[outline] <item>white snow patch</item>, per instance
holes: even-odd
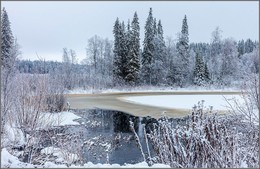
[[[147,163],[145,162],[143,162],[135,164],[127,164],[123,165],[115,164],[103,164],[97,163],[99,164],[94,164],[91,162],[89,162],[85,164],[82,166],[76,165],[72,165],[68,167],[64,164],[56,164],[53,162],[48,161],[46,162],[42,165],[34,165],[26,163],[21,162],[18,158],[12,155],[4,148],[1,152],[1,168],[36,168],[34,167],[40,168],[170,168],[170,166],[163,164],[154,164],[153,166],[149,167]],[[43,152],[47,152],[48,153],[52,150],[56,150],[51,147],[44,150]]]
[[[51,126],[57,126],[74,125],[79,125],[79,123],[72,120],[74,120],[82,117],[78,116],[71,112],[65,111],[64,112],[54,113],[43,113],[41,117],[40,116],[40,121],[44,124]]]
[[[130,102],[134,102],[134,103],[152,106],[170,108],[190,109],[200,101],[203,100],[205,101],[204,105],[208,108],[212,105],[214,110],[227,110],[228,104],[225,99],[232,99],[236,98],[241,100],[241,98],[237,95],[208,95],[204,94],[202,95],[166,95],[146,96],[142,96],[124,97],[121,99]]]
[[[57,126],[74,125],[79,125],[79,123],[73,120],[80,118],[82,117],[78,116],[71,112],[63,111],[65,112],[55,113],[48,113],[50,112],[43,113],[40,115],[37,129],[46,128]],[[22,130],[13,123],[10,124],[10,123],[8,120],[4,127],[4,131],[5,131],[2,137],[1,142],[2,146],[5,147],[9,145],[15,145],[20,146],[25,144],[24,136]]]
[[[6,148],[3,148],[1,152],[1,168],[33,168],[33,165],[32,164],[24,163],[20,161],[19,160],[18,158],[12,155],[8,152]]]
[[[17,128],[14,124],[12,127],[9,122],[5,124],[4,129],[5,131],[3,137],[1,138],[2,144],[2,146],[15,145],[24,145],[25,143],[24,137],[22,132],[21,129]]]

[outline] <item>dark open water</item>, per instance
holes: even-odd
[[[143,133],[144,133],[144,124],[148,125],[157,121],[149,117],[143,118],[133,116],[122,112],[116,111],[97,109],[93,109],[91,110],[74,110],[76,115],[82,116],[82,118],[75,120],[81,124],[63,127],[58,127],[45,132],[49,134],[42,141],[44,145],[42,146],[45,147],[55,145],[59,148],[62,143],[61,138],[70,142],[65,148],[69,150],[73,153],[75,151],[81,151],[85,162],[89,162],[90,161],[95,164],[98,163],[107,163],[111,164],[116,163],[121,165],[126,163],[130,163],[132,164],[144,161],[140,150],[137,145],[136,140],[133,133],[130,129],[130,120],[134,122],[135,130],[139,137],[144,151],[147,156],[147,149]],[[51,136],[56,140],[51,142],[49,138]],[[152,149],[151,145],[148,146]]]

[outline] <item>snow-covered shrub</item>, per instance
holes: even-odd
[[[48,95],[46,99],[47,109],[47,111],[54,112],[60,112],[64,110],[65,108],[66,99],[63,93],[52,93]]]
[[[55,75],[51,74],[49,75],[48,76],[48,92],[46,98],[46,111],[51,112],[59,112],[64,111],[66,103],[66,98],[64,94],[65,89],[61,82],[59,80]]]
[[[192,113],[189,117],[186,125],[174,127],[173,125],[167,117],[163,117],[149,134],[147,134],[156,156],[151,158],[153,163],[161,163],[169,165],[172,167],[183,168],[213,168],[218,167],[222,168],[239,167],[258,167],[259,157],[259,130],[251,127],[245,123],[237,116],[221,116],[211,111],[213,110],[203,110],[203,101],[193,108]],[[241,125],[244,124],[241,132],[237,126]],[[247,144],[249,142],[252,144]]]

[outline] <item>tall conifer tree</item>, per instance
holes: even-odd
[[[189,74],[189,54],[189,37],[187,19],[186,14],[183,20],[181,33],[177,44],[176,45],[178,56],[178,58],[179,66],[178,66],[180,74],[179,76],[180,78],[179,80],[180,84],[179,84],[181,87],[187,83],[188,82]]]
[[[115,22],[113,31],[114,37],[114,57],[113,62],[114,60],[113,65],[113,74],[114,82],[117,83],[120,78],[122,73],[121,72],[121,68],[120,61],[121,63],[120,54],[120,31],[121,27],[118,17]]]
[[[140,69],[140,63],[139,59],[140,55],[140,31],[139,20],[136,12],[135,12],[131,25],[130,35],[129,44],[128,59],[127,72],[126,81],[133,85],[137,83],[139,77]]]
[[[12,56],[11,55],[12,49],[14,45],[14,39],[12,33],[11,26],[10,28],[10,23],[7,12],[6,11],[4,7],[2,11],[1,26],[1,63],[2,61],[1,65],[4,67],[10,68],[10,61]]]
[[[145,26],[145,35],[143,45],[142,60],[141,59],[142,67],[142,76],[144,83],[149,84],[151,84],[151,65],[154,55],[153,57],[154,51],[154,26],[153,28],[154,21],[152,13],[152,9],[151,7],[149,13]]]

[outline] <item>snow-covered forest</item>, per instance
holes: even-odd
[[[234,86],[248,76],[254,74],[259,73],[259,42],[248,39],[243,39],[236,41],[231,38],[222,39],[222,30],[218,27],[212,32],[211,43],[195,43],[189,42],[189,36],[188,17],[184,16],[178,37],[169,37],[165,38],[163,32],[163,21],[154,17],[151,8],[145,24],[145,35],[144,40],[140,40],[140,26],[137,12],[133,14],[132,20],[122,21],[118,17],[115,21],[113,31],[114,39],[110,40],[96,35],[89,39],[86,45],[86,59],[79,61],[74,50],[64,47],[62,55],[57,57],[62,57],[63,62],[45,61],[41,59],[35,61],[23,60],[19,60],[16,66],[20,73],[33,74],[42,74],[47,75],[60,82],[63,88],[69,90],[80,88],[87,89],[103,89],[114,88],[122,86],[126,87],[143,86],[164,86],[187,87],[194,85],[203,86],[229,87]]]
[[[115,17],[113,31],[114,39],[109,39],[94,35],[89,39],[86,45],[86,59],[79,60],[75,51],[69,47],[64,47],[61,54],[62,62],[52,61],[47,61],[39,56],[38,60],[33,61],[20,59],[19,56],[22,51],[19,45],[19,37],[13,37],[11,22],[8,17],[8,12],[3,8],[1,12],[1,167],[55,167],[59,166],[72,167],[143,167],[210,168],[221,167],[226,168],[246,167],[255,168],[259,167],[259,42],[248,39],[242,39],[237,41],[232,38],[223,38],[221,27],[216,27],[212,32],[209,43],[195,43],[189,41],[189,16],[183,15],[182,25],[179,25],[179,34],[175,37],[164,36],[163,20],[153,15],[153,9],[150,8],[144,27],[144,39],[140,39],[140,26],[138,12],[133,13],[133,18],[125,21]],[[57,132],[61,126],[79,125],[75,120],[82,117],[70,108],[70,104],[67,100],[67,94],[80,90],[90,94],[96,94],[108,91],[134,91],[147,89],[158,90],[172,90],[193,89],[202,90],[233,89],[241,92],[241,103],[237,100],[227,100],[229,113],[224,115],[204,106],[204,101],[198,100],[191,109],[190,115],[178,120],[163,115],[160,119],[147,118],[145,122],[141,122],[140,117],[129,117],[116,113],[115,119],[123,126],[133,133],[133,138],[142,157],[142,162],[135,164],[118,165],[109,163],[109,155],[113,148],[109,148],[109,144],[99,139],[95,141],[105,148],[107,164],[94,164],[86,159],[81,150],[86,144],[89,152],[94,142],[88,135],[89,140],[82,141],[83,134],[62,135]],[[49,141],[43,142],[47,137]],[[102,113],[102,118],[107,116]]]

